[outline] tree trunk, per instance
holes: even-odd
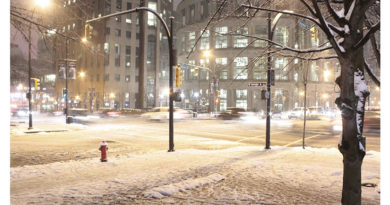
[[[342,113],[342,119],[343,125],[342,138],[338,146],[340,151],[343,155],[344,172],[343,177],[342,204],[352,205],[361,204],[361,169],[362,163],[365,153],[365,139],[362,135],[363,127],[364,107],[364,103],[367,96],[367,89],[364,83],[364,76],[363,72],[364,68],[364,61],[362,48],[358,50],[350,53],[347,57],[340,59],[341,69],[341,76],[335,81],[341,88],[341,96],[335,100]]]

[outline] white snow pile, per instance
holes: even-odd
[[[145,197],[159,199],[165,196],[169,196],[177,192],[180,192],[193,189],[206,185],[219,182],[225,179],[225,176],[221,175],[217,173],[215,173],[206,177],[191,179],[186,180],[176,183],[153,188],[153,189],[145,191],[144,194]]]

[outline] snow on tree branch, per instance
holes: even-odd
[[[311,0],[313,5],[314,9],[318,15],[318,19],[321,25],[320,27],[328,38],[330,42],[334,45],[336,44],[337,45],[334,49],[338,52],[344,53],[345,51],[345,50],[341,45],[337,43],[335,36],[328,23],[323,16],[316,0]]]
[[[308,20],[311,21],[317,25],[321,27],[321,25],[319,21],[312,17],[289,11],[283,11],[271,9],[266,8],[258,7],[242,4],[241,7],[243,7],[251,9],[266,11],[277,13],[280,13],[295,16],[303,18]]]
[[[369,40],[370,36],[380,29],[380,22],[377,23],[370,28],[369,30],[358,43],[353,46],[356,49],[362,46]]]
[[[285,50],[294,52],[299,53],[305,53],[320,52],[334,48],[331,46],[326,46],[317,48],[307,49],[297,49],[285,46],[281,44],[275,42],[268,39],[255,36],[243,34],[225,34],[219,33],[222,35],[226,35],[241,36],[251,38],[258,40],[266,41],[272,44],[280,47],[280,50]]]
[[[325,1],[328,11],[336,22],[340,25],[345,25],[347,22],[345,18],[344,17],[344,9],[342,9],[339,11],[337,11],[331,7],[329,0],[325,0]]]
[[[364,62],[365,66],[365,70],[366,70],[368,74],[377,86],[380,87],[380,81],[377,76],[376,76],[371,68],[366,61]]]

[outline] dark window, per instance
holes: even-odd
[[[111,2],[109,1],[105,1],[105,13],[106,15],[111,13]]]
[[[138,41],[139,37],[139,33],[136,33],[136,38]]]
[[[115,79],[116,81],[120,81],[120,74],[115,74]]]
[[[126,31],[126,36],[127,38],[131,38],[131,32],[130,31]]]
[[[100,75],[98,73],[96,76],[96,81],[99,82]]]
[[[116,9],[117,11],[121,11],[122,7],[122,0],[116,0]]]
[[[116,36],[120,37],[121,35],[121,30],[119,29],[115,29],[115,36]]]
[[[128,2],[127,3],[127,10],[131,9],[132,8],[132,4]]]
[[[109,74],[105,74],[104,79],[105,81],[109,81]]]
[[[105,29],[105,34],[108,35],[110,34],[110,29],[111,28],[107,27]]]

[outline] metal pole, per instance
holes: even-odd
[[[267,91],[268,95],[267,102],[267,109],[266,128],[266,144],[265,149],[270,149],[270,117],[271,97],[271,63],[270,48],[271,44],[272,43],[268,42],[267,62]],[[272,39],[271,24],[271,14],[269,11],[268,16],[268,38],[271,42]]]
[[[28,47],[29,51],[28,56],[28,70],[29,68],[28,75],[28,80],[29,90],[28,94],[29,106],[29,125],[28,129],[33,129],[32,120],[32,105],[31,100],[32,96],[31,89],[31,77],[32,73],[31,60],[31,22],[29,25],[29,34],[28,32],[29,38]]]
[[[144,87],[145,85],[144,81],[145,73],[145,63],[144,65],[145,59],[145,23],[144,25],[145,19],[145,13],[142,9],[139,12],[139,29],[140,33],[139,42],[139,50],[140,54],[139,59],[140,64],[139,65],[139,74],[138,93],[137,106],[139,109],[143,109],[145,104],[144,101],[145,91]],[[143,7],[145,6],[145,2],[144,0],[140,0],[140,6]]]
[[[66,54],[65,61],[65,82],[66,86],[65,91],[66,89],[65,102],[65,109],[66,123],[69,124],[70,122],[68,118],[68,94],[69,96],[68,87],[68,41],[70,40],[66,39],[66,43],[65,47],[66,49],[65,56]]]
[[[303,134],[302,144],[302,148],[305,149],[305,138],[306,122],[306,111],[307,103],[306,105],[307,101],[306,103],[307,97],[307,78],[304,83],[304,119]]]
[[[173,53],[173,21],[174,17],[170,17],[170,34],[172,34],[168,37],[169,43],[169,148],[168,152],[174,152],[174,139],[173,132],[174,134],[173,117],[173,65],[174,58]]]

